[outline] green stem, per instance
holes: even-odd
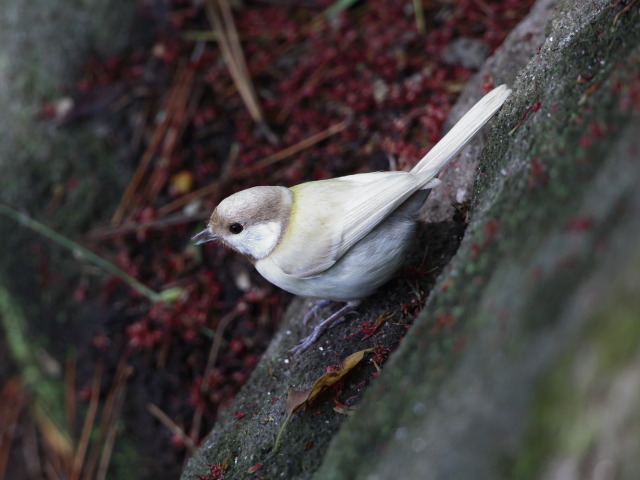
[[[102,258],[86,248],[26,215],[6,205],[0,203],[0,213],[3,213],[21,224],[35,231],[65,248],[73,252],[78,252],[90,262],[122,280],[132,288],[153,302],[165,301],[165,297],[161,294],[147,287],[112,263]]]

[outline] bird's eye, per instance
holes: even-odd
[[[238,234],[243,231],[243,226],[239,223],[234,223],[229,226],[229,231],[233,234]]]

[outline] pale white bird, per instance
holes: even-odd
[[[258,186],[235,193],[222,201],[212,213],[207,228],[193,237],[197,244],[218,241],[247,257],[263,277],[283,289],[294,294],[324,301],[312,309],[312,314],[329,301],[347,302],[345,306],[320,324],[292,351],[299,353],[309,347],[326,329],[391,278],[402,265],[413,239],[417,224],[417,214],[432,188],[440,182],[436,177],[503,104],[512,91],[503,84],[485,95],[417,164],[410,172],[397,171],[366,173],[304,183],[290,188],[279,186]]]

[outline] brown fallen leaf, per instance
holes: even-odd
[[[274,448],[274,452],[278,452],[278,447],[281,436],[286,426],[293,414],[305,406],[320,394],[324,390],[339,381],[350,371],[361,362],[366,354],[373,351],[373,347],[352,354],[345,359],[340,369],[328,372],[318,378],[312,387],[308,392],[302,392],[291,389],[287,399],[287,406],[288,414],[277,436]]]
[[[194,177],[192,172],[187,170],[182,170],[171,176],[169,183],[172,190],[174,192],[177,194],[183,195],[191,191],[194,181]]]

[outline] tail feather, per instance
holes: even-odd
[[[507,99],[511,92],[506,85],[500,85],[487,94],[474,105],[434,147],[421,159],[410,172],[414,174],[419,174],[427,178],[434,178],[458,153],[497,111]],[[427,188],[431,188],[438,183],[436,181],[432,186],[431,182],[427,184]]]

